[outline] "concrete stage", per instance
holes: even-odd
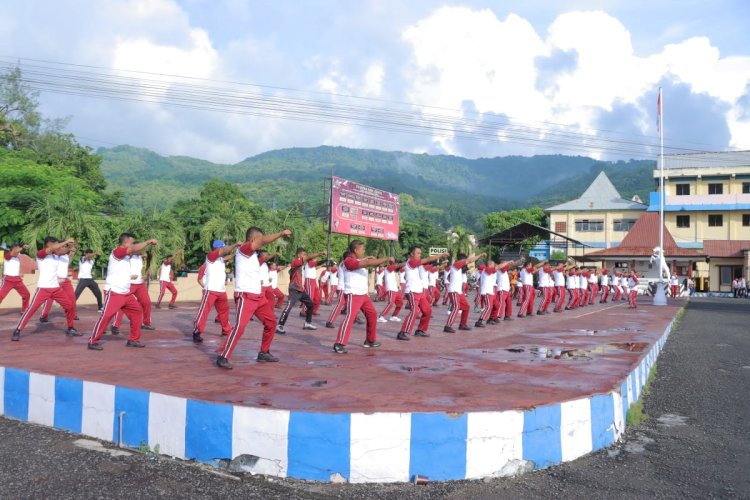
[[[109,440],[137,446],[144,442],[169,455],[200,460],[231,459],[244,454],[248,471],[307,479],[330,480],[337,474],[350,481],[407,481],[416,473],[436,479],[457,479],[503,475],[559,463],[613,443],[623,431],[626,410],[637,398],[683,300],[671,300],[667,307],[653,307],[645,296],[634,311],[623,301],[473,328],[477,314],[471,313],[472,332],[442,333],[447,308],[435,308],[428,338],[394,339],[401,323],[378,324],[379,349],[363,349],[364,325],[355,325],[346,354],[334,354],[331,349],[336,331],[323,327],[331,307],[323,306],[315,321],[318,331],[302,331],[302,318],[293,313],[287,323],[287,335],[276,335],[271,351],[282,360],[278,363],[256,363],[261,327],[252,321],[232,358],[234,370],[222,370],[212,365],[222,341],[212,313],[201,345],[191,343],[192,319],[197,303],[179,303],[178,310],[154,309],[153,322],[158,331],[143,331],[146,349],[125,348],[128,326],[124,323],[121,336],[105,335],[104,352],[87,351],[85,342],[98,315],[92,305],[79,308],[81,338],[65,337],[63,312],[55,308],[46,325],[33,318],[19,342],[9,342],[19,310],[0,310],[0,332],[5,336],[0,351],[1,381],[0,413]]]

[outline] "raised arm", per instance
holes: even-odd
[[[261,247],[269,244],[278,239],[282,237],[287,237],[292,235],[292,230],[286,229],[276,233],[267,235],[263,235],[257,239],[257,247],[255,243],[254,246],[257,249]]]
[[[139,243],[131,245],[128,250],[128,255],[133,255],[131,254],[137,253],[149,246],[158,245],[158,241],[155,239],[151,239],[144,242]]]

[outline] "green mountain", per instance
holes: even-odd
[[[212,178],[234,183],[252,200],[262,205],[281,209],[295,206],[309,215],[321,214],[325,205],[324,179],[331,174],[402,194],[402,211],[406,217],[430,217],[446,227],[461,224],[475,227],[481,215],[488,212],[529,206],[533,200],[545,204],[559,196],[577,197],[603,167],[624,196],[631,192],[647,191],[652,183],[650,175],[640,162],[607,163],[580,156],[549,155],[528,157],[516,156],[474,159],[443,155],[430,155],[337,147],[295,148],[276,150],[250,157],[234,165],[219,164],[188,157],[163,157],[151,151],[126,145],[97,151],[103,157],[102,168],[111,189],[124,191],[127,206],[166,208],[177,200],[196,197],[202,184]]]

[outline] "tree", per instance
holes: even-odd
[[[486,236],[505,230],[523,222],[528,222],[543,227],[547,227],[548,223],[548,217],[542,208],[537,206],[527,208],[498,212],[492,212],[485,215],[483,223]]]
[[[448,248],[453,256],[460,254],[470,255],[475,245],[467,229],[462,226],[458,226],[448,235]]]
[[[146,267],[147,273],[153,272],[166,255],[174,255],[176,264],[185,262],[185,252],[186,242],[184,226],[170,212],[151,209],[146,211],[131,212],[117,219],[114,225],[113,238],[124,232],[133,233],[138,241],[142,241],[153,238],[158,239],[159,245],[149,247],[146,260]]]
[[[42,120],[38,109],[38,92],[32,90],[24,83],[20,67],[16,66],[0,76],[0,140],[3,146],[14,149],[18,149],[28,144],[32,136],[37,132]]]

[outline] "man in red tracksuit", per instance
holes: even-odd
[[[378,321],[383,323],[389,321],[400,321],[398,316],[403,306],[403,296],[399,286],[399,271],[406,263],[394,264],[387,265],[384,272],[384,284],[386,292],[386,297],[387,303],[381,312]]]
[[[276,321],[274,314],[273,304],[268,302],[262,289],[263,285],[260,272],[260,264],[257,254],[257,250],[282,237],[291,236],[291,231],[287,229],[277,233],[265,235],[260,228],[253,226],[246,231],[246,241],[238,249],[235,255],[235,293],[237,301],[236,323],[221,349],[221,354],[217,357],[216,364],[219,368],[232,369],[233,367],[229,361],[232,353],[243,334],[250,320],[253,316],[260,320],[263,326],[263,330],[260,349],[256,361],[261,362],[279,362],[278,358],[271,354],[270,349],[274,336]]]
[[[143,279],[143,259],[140,251],[130,254],[130,292],[135,298],[141,307],[142,313],[142,321],[141,330],[153,330],[151,315],[151,299],[148,292],[147,284]],[[111,330],[113,335],[118,335],[125,315],[124,309],[120,309],[116,314]]]
[[[460,312],[461,316],[458,329],[467,331],[471,329],[468,324],[470,306],[464,294],[462,276],[464,267],[487,254],[482,254],[468,258],[463,254],[459,254],[456,261],[444,270],[448,275],[448,286],[447,290],[450,306],[450,312],[444,330],[447,333],[454,333],[457,331],[452,327]]]
[[[20,243],[13,243],[8,250],[4,252],[3,274],[2,285],[0,285],[0,304],[11,290],[15,290],[20,296],[22,301],[21,312],[23,313],[28,308],[30,300],[30,294],[23,281],[21,273],[21,264],[19,255],[24,250],[28,249],[28,245],[23,245]]]
[[[69,269],[71,258],[77,252],[77,248],[74,244],[65,247],[61,247],[56,253],[58,257],[57,271],[60,288],[70,297],[75,305],[76,301],[75,291],[73,289],[69,273]],[[48,316],[51,310],[54,300],[48,299],[43,306],[40,321],[44,323],[48,322]],[[74,314],[74,320],[79,318]]]
[[[325,252],[322,252],[314,255],[304,262],[303,268],[304,284],[304,291],[309,296],[313,303],[312,315],[317,315],[322,298],[320,289],[318,285],[318,276],[317,272],[318,262],[314,259],[318,256],[325,256]],[[307,306],[303,303],[301,315],[305,314]]]
[[[359,312],[362,311],[366,320],[366,339],[362,347],[372,348],[380,347],[376,337],[377,321],[377,314],[369,296],[369,284],[367,267],[378,266],[387,262],[393,263],[393,257],[388,257],[377,259],[373,257],[365,257],[365,244],[360,240],[355,240],[350,243],[349,249],[351,253],[340,265],[346,268],[345,275],[348,291],[346,302],[347,311],[343,321],[339,327],[333,350],[335,353],[342,354],[347,352],[346,348],[352,327]]]
[[[224,258],[232,252],[238,243],[228,246],[221,240],[215,240],[212,245],[212,251],[206,254],[204,279],[205,283],[200,304],[194,318],[193,343],[199,343],[203,340],[201,336],[205,329],[207,318],[212,307],[216,308],[223,335],[227,335],[232,331],[229,322],[229,305],[226,293],[226,278]]]
[[[140,340],[143,317],[143,310],[131,289],[132,272],[130,259],[133,254],[141,251],[149,246],[158,244],[157,240],[151,239],[141,243],[136,243],[133,235],[129,233],[122,233],[118,240],[118,246],[111,253],[109,257],[106,280],[104,307],[95,325],[87,347],[91,350],[102,351],[103,347],[99,342],[107,326],[121,309],[128,318],[130,323],[130,335],[126,343],[127,347],[141,348],[146,346]]]
[[[405,271],[406,284],[405,291],[410,310],[402,325],[401,330],[397,336],[397,340],[410,340],[409,335],[419,313],[421,313],[421,319],[414,335],[420,337],[429,337],[427,331],[432,314],[432,310],[427,292],[424,288],[424,278],[425,272],[424,265],[449,256],[448,252],[422,259],[422,250],[420,246],[416,245],[410,249],[409,256],[404,267]]]
[[[303,277],[306,267],[311,268],[313,272],[316,272],[315,266],[317,264],[315,260],[318,256],[324,255],[324,251],[308,255],[305,249],[301,247],[297,249],[295,258],[290,264],[289,277],[290,275],[289,294],[287,304],[280,316],[276,330],[276,333],[285,334],[285,324],[292,309],[298,302],[302,303],[305,316],[305,321],[303,327],[304,330],[314,330],[318,328],[312,324],[312,317],[314,313],[314,302],[312,297],[307,293],[306,282]],[[313,265],[308,267],[308,261],[312,261]],[[317,289],[317,282],[314,287]]]
[[[51,236],[47,236],[44,241],[44,248],[36,253],[36,260],[39,273],[36,291],[29,306],[22,315],[20,320],[12,334],[12,341],[19,341],[21,333],[34,313],[46,301],[51,299],[59,303],[65,312],[67,327],[66,336],[78,336],[82,335],[74,328],[75,308],[75,300],[59,286],[57,266],[59,262],[58,252],[65,252],[69,245],[74,245],[74,240],[70,239],[62,242]]]
[[[173,260],[173,255],[168,255],[159,270],[159,276],[160,290],[156,305],[156,308],[160,308],[162,300],[166,291],[169,290],[171,294],[171,299],[169,303],[169,308],[172,309],[176,307],[175,303],[178,293],[176,288],[173,283],[174,275],[172,268]]]

